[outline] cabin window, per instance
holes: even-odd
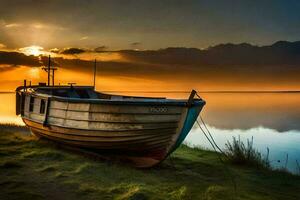
[[[32,96],[30,96],[30,101],[29,108],[29,112],[33,112],[34,106],[34,97]]]
[[[41,99],[40,106],[40,114],[44,114],[45,112],[45,104],[46,104],[44,99]]]

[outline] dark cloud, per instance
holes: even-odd
[[[134,42],[130,44],[132,45],[130,46],[134,46],[133,47],[141,45],[141,42]]]
[[[48,50],[53,53],[59,53],[61,51],[57,48],[53,48],[53,49]]]
[[[108,48],[108,46],[102,45],[104,46],[100,46],[94,49],[95,52],[99,52],[106,51]]]
[[[0,51],[0,64],[5,64],[15,66],[13,65],[18,65],[35,66],[39,66],[41,65],[38,57],[32,56],[26,56],[25,54],[17,52],[14,52]]]
[[[300,42],[289,42],[281,41],[268,46],[256,46],[244,43],[240,44],[223,44],[215,46],[205,50],[193,48],[185,48],[181,47],[156,50],[138,51],[131,50],[109,51],[103,51],[103,53],[118,53],[127,61],[103,61],[99,63],[102,75],[116,75],[132,77],[145,77],[149,76],[154,77],[181,77],[192,78],[202,80],[213,80],[224,81],[225,79],[241,83],[246,81],[255,83],[259,81],[273,83],[289,81],[300,85],[298,76],[300,73]],[[15,52],[0,52],[0,65],[20,65],[37,66],[46,65],[49,60],[46,56],[41,58],[30,56]],[[82,72],[92,73],[93,69],[93,61],[81,60],[79,57],[75,59],[68,59],[63,57],[53,57],[52,61],[56,66]],[[89,52],[94,53],[94,51],[84,50],[84,52]]]
[[[181,47],[156,50],[138,51],[131,50],[107,51],[103,52],[118,52],[127,62],[117,61],[103,61],[99,63],[102,75],[115,75],[133,77],[160,77],[173,79],[177,77],[184,77],[192,80],[226,82],[237,82],[241,84],[245,82],[249,82],[257,84],[262,83],[286,83],[295,83],[300,84],[298,77],[300,73],[300,42],[277,42],[276,44],[261,47],[243,43],[241,44],[223,44],[215,46],[205,50]],[[89,61],[77,59],[73,59],[55,58],[55,61],[62,67],[89,73],[92,73],[93,67],[93,61]]]
[[[80,54],[86,52],[88,52],[84,49],[78,48],[69,48],[65,49],[59,52],[62,54],[71,54],[69,55]]]
[[[230,43],[217,45],[204,50],[201,50],[196,48],[174,47],[157,50],[138,51],[130,50],[121,50],[122,55],[126,57],[130,60],[152,63],[162,64],[187,65],[207,66],[209,65],[222,66],[226,65],[237,66],[241,66],[250,65],[254,66],[265,65],[295,65],[300,64],[300,42],[292,42],[280,41],[268,46],[255,46],[247,43],[235,44]]]
[[[0,63],[0,72],[8,71],[14,69],[18,67],[17,65],[1,65]]]
[[[93,52],[117,52],[119,53],[128,60],[133,63],[143,63],[163,65],[178,65],[199,67],[212,66],[234,66],[238,67],[247,66],[276,65],[300,65],[300,42],[294,42],[280,41],[268,46],[255,46],[247,43],[237,44],[232,44],[230,43],[217,45],[204,50],[201,50],[196,48],[172,47],[164,49],[139,51],[130,50],[110,51],[105,51],[106,46],[98,47],[94,51],[85,49],[75,48],[69,48],[59,52],[62,54],[77,54]],[[14,52],[0,51],[0,64],[26,65],[31,66],[39,66],[40,64],[39,58],[34,56],[27,56],[22,53]]]

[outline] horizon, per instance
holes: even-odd
[[[80,54],[86,52],[95,52],[99,53],[104,52],[109,52],[132,51],[157,51],[171,49],[196,49],[201,51],[205,51],[215,47],[224,46],[230,46],[228,45],[237,46],[248,45],[252,47],[270,47],[279,43],[300,43],[300,36],[298,40],[283,40],[285,39],[271,41],[270,43],[264,44],[255,44],[248,41],[244,41],[233,43],[235,42],[224,42],[211,45],[206,47],[186,46],[173,46],[159,47],[155,49],[139,49],[132,47],[120,49],[108,49],[105,47],[100,47],[92,48],[81,46],[75,46],[77,45],[70,46],[66,46],[59,49],[55,47],[53,48],[45,48],[41,46],[34,44],[30,46],[24,46],[16,48],[10,48],[0,43],[0,51],[9,52],[17,52],[22,53],[29,56],[37,56],[41,55],[45,56],[53,54],[53,55],[58,54],[62,54],[66,55],[71,54]],[[74,52],[71,51],[74,50]]]

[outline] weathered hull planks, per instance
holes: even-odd
[[[97,101],[93,98],[91,101],[87,100],[74,99],[70,100],[44,95],[40,95],[36,93],[30,93],[22,92],[22,98],[24,100],[20,109],[22,109],[22,118],[25,123],[31,130],[33,134],[64,144],[82,148],[86,148],[109,151],[129,157],[141,166],[149,167],[160,162],[172,151],[177,144],[179,139],[185,137],[191,127],[185,125],[189,108],[184,102],[177,103],[171,101],[170,105],[167,101],[157,99],[153,100],[145,99],[145,102],[141,101],[117,101],[101,100]],[[204,104],[199,104],[195,115],[200,112]],[[42,106],[46,106],[43,111]],[[182,134],[183,128],[185,132]]]
[[[159,115],[168,114],[181,114],[183,107],[171,106],[150,106],[154,109],[149,110],[149,106],[135,105],[115,105],[103,104],[81,103],[72,103],[66,102],[53,101],[51,104],[50,108],[53,109],[64,110],[81,112],[85,112],[87,111],[91,113],[109,113],[109,114],[113,113],[122,114],[120,113],[129,114],[161,114]]]
[[[61,139],[72,140],[88,142],[106,142],[111,144],[109,145],[113,145],[115,143],[125,143],[136,142],[141,142],[154,139],[159,140],[165,138],[166,138],[170,139],[171,135],[175,133],[174,132],[170,132],[162,134],[146,135],[139,135],[122,137],[116,136],[112,137],[92,136],[94,137],[89,136],[75,135],[65,134],[62,132],[59,133],[54,131],[42,129],[39,129],[35,127],[31,127],[31,128],[44,134],[52,135],[52,136],[56,137],[60,137]]]
[[[132,130],[122,131],[118,130],[114,131],[92,130],[79,129],[73,128],[61,127],[53,125],[44,126],[41,124],[37,122],[32,121],[25,118],[23,118],[24,122],[30,127],[34,127],[39,129],[43,129],[54,132],[59,133],[78,136],[96,137],[100,136],[101,137],[126,137],[135,136],[148,135],[165,134],[172,133],[176,132],[176,128],[153,129],[147,130]]]
[[[74,146],[83,147],[102,150],[120,150],[121,153],[123,151],[127,152],[131,151],[131,153],[136,153],[136,151],[141,151],[142,152],[148,150],[159,148],[166,148],[170,141],[170,136],[160,138],[160,139],[155,138],[142,140],[138,140],[122,141],[124,142],[118,141],[111,142],[105,141],[98,141],[92,140],[94,141],[75,140],[68,138],[68,139],[61,137],[61,135],[57,136],[50,132],[40,130],[33,128],[31,128],[33,133],[43,137],[46,137],[54,140],[58,142],[68,143],[69,144]]]
[[[165,149],[165,154],[167,149],[171,146],[177,133],[179,133],[182,122],[185,117],[183,116],[185,109],[181,107],[169,106],[158,107],[122,105],[102,105],[96,104],[60,102],[52,101],[49,108],[49,115],[47,118],[47,125],[43,124],[44,115],[34,112],[29,112],[25,107],[25,115],[23,118],[24,122],[29,126],[34,134],[54,140],[72,145],[86,148],[119,150],[127,152],[130,151],[144,151],[156,149]]]
[[[119,113],[111,113],[89,112],[87,111],[83,112],[79,111],[63,110],[55,109],[51,108],[50,110],[49,117],[51,117],[63,119],[65,118],[73,120],[90,121],[120,123],[158,123],[177,122],[180,120],[181,112],[179,115],[178,113],[174,114],[166,114],[162,115],[158,114],[140,113],[129,113],[125,114]]]

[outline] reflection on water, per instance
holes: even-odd
[[[254,147],[257,149],[266,157],[268,147],[270,150],[269,158],[271,162],[271,165],[275,168],[280,168],[285,167],[286,157],[288,153],[288,157],[287,168],[291,171],[297,173],[299,172],[296,162],[296,160],[300,161],[300,148],[299,144],[300,140],[300,131],[293,130],[284,132],[279,132],[273,129],[261,127],[258,127],[245,130],[239,129],[225,130],[227,129],[220,129],[213,127],[207,127],[210,131],[216,142],[221,149],[224,149],[226,141],[232,141],[232,136],[238,138],[246,144],[248,138],[250,141],[253,135]],[[197,124],[195,124],[191,132],[187,137],[185,141],[189,146],[199,146],[211,149],[213,149],[199,128]]]
[[[15,113],[15,97],[14,93],[0,93],[0,123],[9,123],[21,125],[25,125],[24,124],[21,118],[16,116]]]
[[[225,129],[248,129],[260,126],[275,129],[280,132],[284,132],[290,130],[300,130],[300,107],[299,109],[300,101],[300,93],[229,93],[216,93],[212,94],[202,94],[203,98],[207,100],[207,104],[204,110],[204,115],[208,124],[215,127]]]
[[[293,172],[300,172],[297,167],[296,160],[300,161],[300,106],[300,93],[207,93],[201,95],[207,102],[202,115],[209,127],[213,136],[220,147],[224,149],[226,141],[231,141],[233,136],[239,137],[245,142],[253,136],[254,138],[254,146],[263,154],[267,152],[267,146],[270,150],[270,155],[271,165],[276,168],[285,167],[286,154],[288,154],[288,159],[287,168]],[[192,145],[199,145],[207,148],[212,149],[204,135],[203,135],[200,130],[196,123],[185,141]]]
[[[270,147],[270,158],[274,167],[283,167],[285,164],[285,159],[287,152],[289,155],[288,166],[289,170],[295,172],[297,168],[296,165],[296,158],[300,163],[300,107],[300,93],[202,93],[202,98],[206,100],[207,104],[201,114],[208,125],[218,145],[224,147],[227,140],[231,140],[233,136],[240,136],[241,140],[246,141],[246,139],[254,136],[254,144],[262,153],[266,153],[266,148]],[[24,124],[20,118],[15,116],[15,96],[12,92],[8,94],[0,94],[0,123],[9,123]],[[209,144],[198,128],[196,124],[185,141],[192,145],[198,145],[210,148]],[[175,98],[187,98],[189,93],[127,93],[127,95],[163,96]],[[276,160],[281,160],[280,164]]]

